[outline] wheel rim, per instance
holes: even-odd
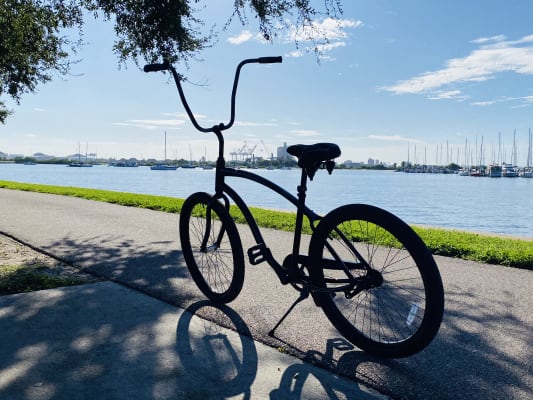
[[[333,258],[333,250],[343,258],[349,257],[353,260],[354,248],[366,261],[373,270],[368,273],[362,269],[350,271],[354,277],[370,281],[367,288],[353,297],[339,292],[331,298],[338,318],[345,319],[351,330],[355,328],[364,337],[374,342],[385,344],[393,344],[406,341],[416,334],[421,327],[424,319],[427,302],[424,280],[414,258],[409,252],[390,232],[379,225],[363,220],[342,221],[337,227],[351,239],[350,243],[343,243],[336,234],[331,234],[323,251],[323,258]],[[343,271],[323,269],[328,287],[332,287],[332,278],[339,278]]]

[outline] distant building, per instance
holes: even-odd
[[[287,144],[288,143],[284,142],[284,145],[280,147],[277,147],[277,159],[280,160],[284,160],[289,158],[290,157],[288,153],[287,152]]]
[[[138,167],[139,163],[137,159],[136,158],[124,159],[126,158],[122,158],[119,160],[111,160],[109,161],[109,165],[119,167]]]
[[[347,160],[343,162],[343,165],[347,168],[352,168],[359,167],[365,164],[363,163],[365,162],[354,162],[351,160]]]
[[[54,156],[48,155],[41,153],[34,153],[32,157],[36,160],[39,161],[46,161],[51,160],[57,158]]]
[[[8,154],[0,151],[0,159],[6,159],[8,158]]]

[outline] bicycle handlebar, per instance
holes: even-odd
[[[143,69],[145,73],[152,72],[156,72],[166,70],[170,69],[169,68],[169,63],[167,62],[163,62],[165,63],[157,64],[151,64],[145,65]]]
[[[220,131],[229,129],[233,125],[235,118],[235,100],[239,77],[241,68],[246,64],[253,63],[267,64],[272,63],[282,63],[282,56],[278,56],[276,57],[261,57],[253,59],[247,59],[240,62],[236,69],[231,97],[231,111],[230,120],[227,124],[221,123],[210,128],[205,128],[199,125],[190,108],[184,94],[181,84],[181,77],[172,65],[168,62],[149,64],[144,66],[144,72],[155,72],[168,70],[171,72],[177,87],[181,101],[191,121],[197,130],[204,132],[214,132],[216,128]]]
[[[282,57],[280,56],[276,56],[278,57],[261,57],[257,59],[257,62],[260,63],[281,63],[282,61]]]

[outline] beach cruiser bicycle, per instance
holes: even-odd
[[[245,256],[239,232],[230,213],[230,204],[235,204],[243,215],[251,231],[255,244],[246,251],[249,263],[255,265],[265,262],[272,267],[282,284],[290,284],[301,294],[270,333],[276,329],[299,301],[311,296],[337,330],[354,345],[373,355],[393,358],[410,356],[425,348],[437,334],[443,316],[444,298],[442,281],[433,257],[419,236],[404,222],[390,213],[374,206],[361,204],[348,204],[335,209],[323,216],[317,214],[305,205],[307,184],[319,170],[333,171],[336,159],[342,152],[334,143],[298,144],[287,147],[287,152],[297,158],[302,174],[296,197],[271,181],[250,171],[226,167],[224,156],[224,132],[233,126],[235,118],[235,100],[241,68],[250,63],[268,64],[282,62],[282,57],[262,57],[242,61],[236,69],[231,97],[231,115],[228,123],[221,123],[207,128],[199,125],[187,103],[181,83],[182,78],[170,63],[150,64],[144,67],[145,72],[170,71],[175,81],[181,101],[192,123],[197,130],[215,134],[218,141],[214,194],[196,192],[185,200],[180,215],[179,229],[183,255],[192,278],[204,295],[215,302],[226,303],[235,299],[242,289],[245,272]],[[281,262],[275,259],[250,210],[238,193],[225,182],[226,177],[241,178],[258,184],[277,193],[295,206],[296,214],[292,251]],[[310,226],[311,235],[307,254],[301,254],[302,229],[304,222]]]

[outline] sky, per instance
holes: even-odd
[[[262,41],[252,17],[245,27],[235,20],[226,31],[220,32],[216,45],[204,51],[187,65],[176,65],[177,69],[189,78],[184,90],[201,125],[210,126],[229,119],[229,102],[234,70],[240,59],[283,55],[283,64],[247,65],[241,75],[237,98],[235,127],[226,132],[226,159],[245,145],[258,157],[267,157],[283,144],[330,142],[339,144],[342,152],[339,161],[365,162],[370,158],[389,163],[407,161],[430,164],[469,163],[502,161],[525,165],[528,152],[528,132],[533,126],[533,5],[530,0],[451,0],[443,1],[343,0],[343,14],[338,22],[324,17],[316,20],[317,25],[329,34],[330,42],[322,47],[320,58],[313,52],[304,32],[290,29],[271,42]],[[167,131],[167,158],[215,159],[217,150],[214,135],[197,132],[186,118],[174,85],[163,73],[146,74],[133,64],[119,67],[118,59],[112,51],[114,32],[109,22],[88,18],[84,31],[84,44],[69,77],[55,76],[53,81],[39,87],[38,93],[24,95],[20,106],[6,101],[14,113],[0,129],[0,152],[28,155],[38,152],[58,156],[74,154],[79,148],[106,158],[164,158],[164,135]],[[208,27],[220,28],[230,16],[233,1],[223,0],[209,3],[202,13]]]

